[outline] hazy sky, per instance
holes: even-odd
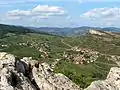
[[[108,27],[106,26],[115,27],[120,27],[120,0],[0,0],[0,23],[9,24],[19,25],[28,26],[33,26],[40,27],[44,26],[51,27],[65,27],[92,26],[99,27],[97,26],[104,27]]]

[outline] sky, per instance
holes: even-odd
[[[82,26],[101,27],[120,27],[120,0],[0,0],[0,22],[1,24],[20,25],[30,27],[78,27]]]

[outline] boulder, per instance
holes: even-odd
[[[84,90],[120,90],[120,68],[116,67],[115,67],[111,68],[111,69],[106,79],[107,80],[100,80],[102,81],[98,80],[100,81],[95,81],[91,83],[91,85],[87,88]]]
[[[30,58],[25,57],[22,59],[20,59],[16,57],[13,55],[3,52],[1,52],[0,55],[0,90],[80,90],[80,88],[64,75],[62,74],[55,74],[51,68],[47,63],[42,63],[41,65],[38,61],[32,60],[31,56]]]

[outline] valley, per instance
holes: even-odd
[[[93,30],[93,32],[89,32],[84,35],[70,36],[60,36],[54,35],[50,33],[40,32],[36,32],[33,30],[23,27],[12,26],[6,25],[0,25],[0,52],[6,52],[12,54],[21,59],[24,57],[30,57],[35,60],[36,60],[40,63],[47,63],[51,66],[54,71],[54,73],[61,73],[68,77],[71,80],[81,88],[85,89],[86,88],[94,81],[98,80],[102,80],[106,79],[107,75],[112,67],[119,67],[120,65],[120,37],[119,33],[115,33],[103,31],[97,31],[98,33],[92,33],[96,31],[97,30]]]

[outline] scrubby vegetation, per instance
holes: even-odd
[[[105,38],[105,39],[92,36],[92,35],[81,36],[77,37],[62,37],[44,33],[42,31],[41,33],[33,32],[33,31],[23,27],[12,26],[4,25],[0,25],[0,51],[3,52],[8,52],[22,58],[23,57],[32,57],[35,59],[41,61],[39,62],[44,62],[51,63],[51,64],[57,60],[55,59],[60,59],[60,60],[55,66],[54,71],[58,73],[62,73],[64,74],[81,87],[84,88],[88,86],[92,81],[101,79],[105,79],[105,78],[111,67],[116,66],[118,66],[117,65],[114,60],[112,61],[107,59],[105,55],[120,55],[120,38],[106,37],[110,39],[109,40]],[[66,59],[67,58],[63,58],[64,53],[76,55],[76,52],[69,49],[73,48],[71,47],[77,47],[90,49],[94,51],[97,51],[103,54],[104,55],[100,55],[95,62],[82,64],[76,64],[71,61]]]
[[[109,36],[108,38],[104,38],[103,36],[102,38],[91,36],[93,35],[85,35],[87,36],[73,37],[65,38],[65,40],[64,41],[69,44],[73,46],[77,46],[87,48],[92,49],[96,51],[98,51],[102,53],[114,55],[120,55],[120,37],[116,38],[113,38]]]
[[[71,62],[69,62],[65,60],[61,60],[56,66],[55,71],[58,72],[65,74],[67,76],[73,81],[77,84],[82,88],[86,88],[89,84],[90,85],[91,82],[97,80],[104,80],[106,77],[111,67],[116,66],[117,66],[116,63],[112,62],[114,61],[109,61],[104,57],[106,56],[100,56],[95,62],[88,64],[78,65],[74,64]]]

